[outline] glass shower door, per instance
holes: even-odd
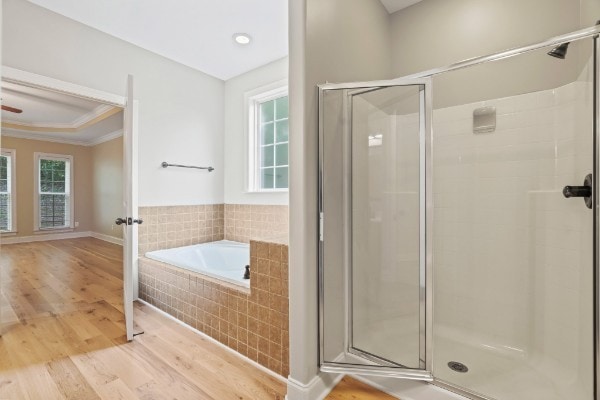
[[[426,253],[426,166],[430,127],[428,106],[431,99],[429,80],[405,80],[346,86],[326,85],[320,89],[320,178],[320,311],[321,369],[330,372],[345,372],[402,377],[410,379],[431,380],[427,343],[431,336],[428,307],[431,303],[426,288],[429,277]]]

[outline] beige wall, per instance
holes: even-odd
[[[91,147],[2,136],[2,148],[16,149],[16,165],[17,221],[17,237],[33,236],[34,194],[34,152],[40,152],[69,155],[73,155],[74,201],[74,221],[80,225],[74,228],[74,232],[85,232],[90,231],[120,238],[122,234],[121,228],[110,229],[114,219],[121,214],[122,196],[122,137]]]
[[[17,216],[17,236],[33,236],[34,218],[34,152],[42,152],[69,155],[73,155],[74,201],[74,221],[80,224],[73,230],[77,232],[91,231],[92,227],[92,181],[91,148],[89,147],[2,136],[2,148],[16,149],[16,170]]]
[[[91,147],[92,180],[93,186],[92,230],[97,233],[112,236],[118,238],[122,238],[122,228],[114,224],[114,219],[122,214],[122,192],[123,182],[122,178],[123,146],[123,142],[122,137],[120,137]]]

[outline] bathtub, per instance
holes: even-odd
[[[214,242],[176,248],[147,252],[145,256],[151,259],[173,265],[178,267],[249,288],[250,286],[249,280],[243,278],[245,270],[245,266],[250,264],[249,244],[223,240]]]

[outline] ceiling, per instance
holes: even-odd
[[[100,103],[68,95],[6,82],[2,82],[2,104],[23,110],[21,114],[1,110],[3,135],[87,145],[93,144],[101,141],[108,135],[117,136],[121,134],[123,120],[122,109]]]
[[[223,80],[231,78],[286,56],[288,52],[288,31],[287,0],[180,0],[176,1],[152,0],[112,0],[92,1],[70,0],[28,0],[33,3],[143,48]],[[248,33],[253,39],[247,47],[236,44],[231,37],[236,33]]]
[[[419,2],[423,0],[381,0],[381,1],[387,10],[390,14],[398,11],[402,9],[406,8]]]

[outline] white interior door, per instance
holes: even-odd
[[[123,227],[123,254],[124,310],[127,338],[128,342],[133,339],[133,303],[136,283],[138,246],[137,239],[137,224],[142,222],[136,217],[138,212],[137,195],[137,163],[135,159],[137,140],[136,105],[133,98],[133,78],[130,74],[127,79],[126,102],[124,113],[123,138],[123,170],[124,174],[123,185],[123,216],[121,220]]]

